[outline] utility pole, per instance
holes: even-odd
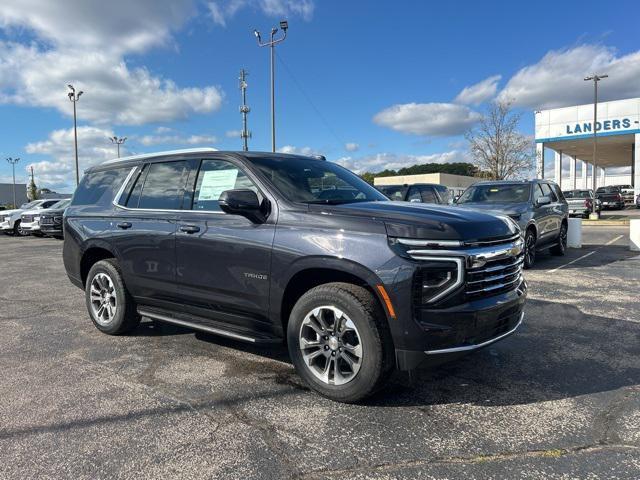
[[[249,74],[242,68],[240,72],[239,83],[239,87],[241,91],[242,103],[240,107],[240,111],[242,115],[243,127],[240,135],[243,141],[243,151],[248,151],[248,138],[251,138],[251,133],[247,127],[247,115],[250,111],[250,107],[246,103],[246,91],[247,87],[246,76]]]
[[[592,184],[594,195],[594,200],[592,203],[592,210],[591,217],[596,220],[600,217],[597,212],[595,199],[597,168],[597,115],[598,93],[598,83],[601,79],[608,78],[608,74],[600,75],[594,73],[590,76],[584,78],[585,81],[593,81],[594,85],[594,109],[593,132],[593,154],[592,177]]]
[[[77,130],[77,117],[76,104],[83,93],[83,91],[79,91],[76,95],[76,89],[70,84],[68,84],[68,88],[71,90],[68,94],[69,99],[73,104],[74,131],[75,160],[76,178],[76,185],[80,184],[79,183],[79,172],[78,153]]]
[[[122,137],[112,136],[114,137],[109,137],[110,141],[117,146],[117,158],[120,158],[120,145],[124,144],[127,139],[127,137]]]
[[[16,191],[15,170],[15,166],[20,160],[20,158],[16,158],[8,157],[10,158],[6,158],[7,162],[12,165],[13,183],[13,209],[17,208],[16,201]]]
[[[258,30],[254,30],[254,34],[257,39],[259,47],[270,47],[271,95],[271,130],[272,152],[276,152],[275,131],[275,53],[275,45],[285,40],[287,35],[288,25],[288,21],[284,20],[279,24],[284,34],[282,37],[276,39],[275,36],[279,29],[275,27],[271,28],[270,41],[262,43],[261,35]]]

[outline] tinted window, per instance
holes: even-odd
[[[533,197],[534,201],[535,201],[544,196],[544,194],[540,185],[541,184],[535,184],[533,187]]]
[[[138,208],[147,209],[161,209],[176,210],[181,208],[182,198],[184,191],[185,177],[187,162],[183,161],[176,161],[174,162],[168,162],[154,163],[149,165],[147,174],[143,185],[138,204]]]
[[[58,203],[58,200],[50,200],[52,201],[47,201],[42,203],[40,207],[43,209],[47,209]]]
[[[434,189],[430,187],[422,187],[420,188],[421,194],[421,198],[423,203],[439,203],[437,195]]]
[[[565,197],[568,198],[577,198],[582,199],[591,198],[591,195],[589,190],[573,190],[571,191],[563,192]]]
[[[466,203],[520,203],[529,201],[530,188],[530,184],[495,184],[493,185],[482,185],[472,186],[467,189],[457,202],[461,204]]]
[[[556,202],[557,200],[556,196],[553,192],[548,184],[544,183],[540,185],[542,186],[541,187],[544,195],[549,197],[552,202]]]
[[[609,187],[601,187],[596,190],[596,193],[619,193],[620,189],[617,187],[611,186]]]
[[[444,186],[439,185],[434,187],[437,191],[439,195],[442,202],[442,203],[447,204],[451,202],[451,191],[445,186]]]
[[[552,191],[553,191],[559,201],[564,201],[565,199],[563,194],[558,185],[554,184],[551,184]]]
[[[126,207],[133,208],[137,208],[139,203],[140,195],[148,169],[148,165],[145,165],[138,174],[133,180],[135,182],[133,188],[130,192],[124,204]],[[130,189],[130,186],[127,187]]]
[[[251,158],[251,162],[270,180],[280,193],[289,201],[307,203],[330,204],[350,203],[362,201],[379,201],[388,200],[385,196],[352,172],[331,162],[301,157],[265,157],[261,158]]]
[[[404,200],[404,186],[388,185],[390,186],[377,186],[378,190],[379,190],[389,198],[395,201],[400,201]]]
[[[412,202],[422,202],[422,198],[419,189],[416,187],[410,187],[407,197],[407,201]]]
[[[258,198],[262,201],[262,196],[254,184],[239,167],[225,160],[203,160],[197,178],[192,210],[220,211],[218,199],[221,193],[226,190],[239,189],[249,189],[254,191],[258,194]]]
[[[111,170],[92,172],[85,175],[75,192],[72,200],[71,205],[108,205],[113,199],[130,171],[130,168],[121,168]]]

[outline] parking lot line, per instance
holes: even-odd
[[[548,271],[547,273],[552,273],[557,271],[563,268],[579,261],[586,258],[595,253],[604,246],[608,246],[614,243],[623,238],[623,235],[620,235],[607,242],[603,245],[595,250],[591,251],[584,255],[565,264],[559,266],[553,269]]]

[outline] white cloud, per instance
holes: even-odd
[[[298,147],[290,145],[286,145],[276,150],[280,153],[304,155],[308,156],[315,155],[321,155],[321,153],[317,150],[307,146],[305,147]]]
[[[378,172],[387,169],[398,169],[404,167],[408,167],[416,164],[433,163],[444,163],[469,162],[470,159],[467,153],[459,150],[453,150],[451,151],[433,154],[419,155],[385,153],[381,153],[356,158],[348,156],[336,160],[337,163],[357,173],[370,172]]]
[[[514,105],[531,108],[553,108],[593,102],[593,84],[583,81],[584,77],[595,72],[601,74],[607,73],[610,77],[602,81],[599,93],[602,100],[622,99],[640,96],[640,51],[620,56],[613,48],[597,45],[582,45],[573,48],[548,52],[539,62],[525,67],[518,71],[509,81],[497,98],[505,100],[514,100]]]
[[[470,128],[481,118],[480,114],[463,105],[448,103],[411,103],[394,105],[376,114],[373,119],[376,124],[387,127],[400,132],[429,136],[452,136],[462,134]]]
[[[360,147],[358,143],[350,142],[345,144],[345,150],[350,152],[354,152],[359,150],[359,146]]]
[[[312,18],[315,6],[313,0],[239,0],[218,0],[212,1],[207,4],[211,18],[217,25],[226,26],[227,21],[234,16],[240,10],[247,7],[252,7],[259,10],[266,15],[273,17],[284,18],[291,16],[297,16],[307,21]]]
[[[39,142],[29,143],[25,148],[26,152],[33,155],[43,155],[51,158],[51,160],[36,161],[26,165],[26,171],[33,165],[37,186],[45,187],[60,191],[73,191],[75,180],[75,165],[73,128],[52,131],[47,139]],[[78,138],[80,174],[88,168],[116,156],[116,148],[108,139],[114,135],[112,130],[81,125],[78,129]],[[125,143],[120,148],[122,157],[128,155],[127,147]]]
[[[225,132],[225,136],[228,138],[241,138],[240,136],[242,132],[240,131],[242,130],[229,130]]]
[[[193,146],[197,145],[202,146],[209,146],[209,145],[217,142],[217,137],[205,134],[201,135],[193,135],[185,136],[174,134],[170,135],[146,135],[137,139],[140,143],[146,146],[157,145],[189,145]]]
[[[465,87],[456,97],[454,101],[456,103],[468,105],[478,105],[494,97],[497,91],[498,83],[502,77],[499,75],[494,75],[483,80],[473,85]]]
[[[39,107],[52,107],[67,115],[71,115],[70,103],[66,95],[66,84],[71,83],[85,92],[78,105],[78,118],[105,125],[110,123],[132,125],[183,119],[193,114],[210,113],[220,108],[223,93],[215,86],[184,88],[141,67],[130,67],[124,55],[143,52],[154,46],[166,44],[171,40],[171,32],[181,26],[195,11],[194,0],[142,0],[133,2],[121,0],[106,2],[99,0],[69,0],[62,6],[48,0],[5,0],[0,5],[0,27],[8,36],[25,31],[35,36],[35,40],[28,44],[0,41],[0,102]]]
[[[222,104],[222,94],[218,88],[212,86],[201,88],[180,88],[173,81],[153,75],[144,68],[130,69],[122,58],[104,52],[41,50],[33,45],[29,47],[13,43],[0,42],[0,102],[42,107],[53,107],[67,115],[71,115],[72,111],[66,88],[67,83],[72,83],[78,89],[85,91],[78,104],[78,118],[101,124],[139,125],[151,122],[160,122],[186,118],[193,113],[203,114],[217,110]]]

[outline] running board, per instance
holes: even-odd
[[[254,343],[265,343],[264,340],[218,328],[200,324],[176,318],[163,314],[139,308],[137,311],[141,316],[164,322],[197,330],[245,342]]]

